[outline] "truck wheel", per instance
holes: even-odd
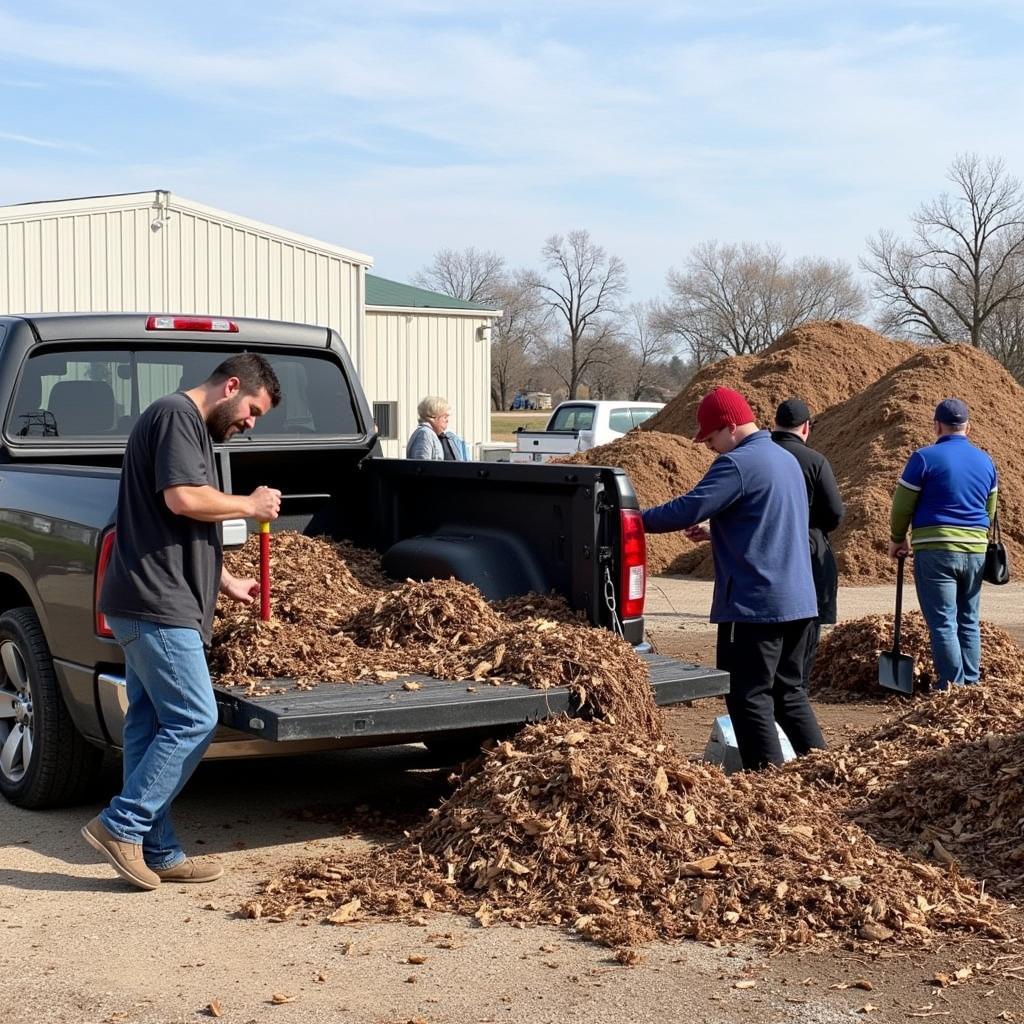
[[[12,803],[25,808],[39,808],[72,803],[85,795],[98,774],[102,760],[102,751],[88,743],[76,729],[64,704],[46,640],[33,608],[23,607],[10,610],[0,616],[0,791]]]

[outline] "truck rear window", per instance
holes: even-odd
[[[594,406],[578,405],[576,406],[563,406],[556,411],[548,429],[553,430],[588,430],[593,429],[595,413]]]
[[[238,350],[110,348],[50,349],[33,352],[25,363],[4,430],[9,438],[32,438],[33,443],[75,439],[114,442],[125,439],[143,410],[159,397],[200,384],[221,361]],[[281,383],[282,401],[258,421],[254,431],[230,443],[245,444],[251,435],[256,440],[299,435],[350,436],[363,433],[350,388],[340,365],[328,357],[288,351],[263,353],[273,366]]]

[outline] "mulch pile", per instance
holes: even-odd
[[[555,923],[616,948],[622,963],[636,962],[635,944],[657,937],[754,940],[770,948],[920,944],[946,933],[1008,937],[1004,906],[989,894],[1013,890],[1009,874],[1020,857],[1020,742],[1024,689],[1017,687],[1015,712],[1005,707],[1012,684],[979,687],[915,705],[901,718],[847,749],[822,753],[779,771],[725,777],[716,767],[688,763],[669,748],[641,659],[614,634],[575,623],[564,603],[533,595],[489,607],[473,589],[455,581],[393,583],[382,578],[372,555],[283,532],[274,536],[275,621],[263,625],[251,609],[220,608],[212,659],[237,686],[264,687],[263,670],[306,679],[393,678],[412,672],[491,685],[572,686],[585,718],[543,721],[496,745],[463,769],[452,795],[393,847],[355,855],[347,850],[299,863],[242,906],[244,916],[278,921],[296,917],[343,925],[377,914],[419,921],[432,909],[468,913],[483,927],[499,921]],[[256,562],[257,538],[227,558],[232,573],[251,576]],[[984,871],[988,891],[960,870],[970,864]],[[994,772],[1001,791],[983,792],[984,772]],[[1015,840],[991,850],[1000,828]]]
[[[690,490],[706,472],[712,461],[712,455],[707,449],[675,434],[633,430],[614,442],[575,454],[561,461],[567,463],[617,467],[627,471],[642,509],[656,506]],[[681,533],[647,535],[648,571],[656,574],[666,571],[683,554],[693,551],[696,545]]]
[[[891,650],[893,638],[893,616],[871,615],[838,624],[822,638],[811,678],[812,691],[826,691],[833,697],[844,695],[855,697],[869,696],[876,699],[887,694],[878,684],[878,658],[880,653]],[[982,651],[981,680],[996,683],[1008,681],[1024,683],[1024,649],[1003,629],[983,621],[981,625]],[[901,653],[914,658],[915,688],[924,694],[936,680],[927,626],[919,611],[903,615],[901,631]]]
[[[846,321],[811,321],[783,334],[765,351],[757,355],[726,358],[698,372],[682,392],[642,426],[640,430],[651,430],[692,437],[696,426],[696,411],[700,401],[713,387],[724,386],[737,390],[747,398],[761,427],[771,429],[778,404],[787,398],[797,396],[806,400],[814,416],[862,391],[891,369],[919,350],[913,343],[889,339],[858,324]]]
[[[842,807],[845,818],[860,825],[878,841],[914,857],[984,880],[986,892],[1019,897],[1024,891],[1024,682],[993,680],[980,686],[954,688],[915,702],[907,710],[844,746],[787,765],[781,774],[821,788],[824,798]]]
[[[500,921],[561,924],[592,940],[623,948],[654,938],[751,939],[772,947],[923,943],[940,931],[973,931],[1004,938],[998,907],[977,885],[946,866],[918,862],[886,848],[822,798],[823,785],[778,772],[728,777],[712,766],[688,763],[663,745],[602,722],[562,721],[534,725],[496,747],[426,822],[396,848],[354,857],[348,852],[298,863],[287,875],[269,880],[242,909],[243,915],[281,920],[294,915],[341,925],[373,914],[417,919],[430,908],[471,914],[481,926]]]
[[[770,428],[778,402],[795,394],[805,399],[816,417],[810,443],[830,459],[847,509],[844,521],[831,538],[843,584],[890,582],[894,566],[887,553],[890,500],[904,463],[914,449],[934,442],[932,418],[937,401],[955,394],[972,408],[972,441],[991,454],[1000,472],[1000,522],[1013,562],[1024,565],[1024,476],[1016,467],[1017,430],[1024,419],[1024,389],[990,356],[967,345],[924,347],[889,339],[844,320],[807,323],[787,333],[761,355],[729,358],[702,370],[663,410],[621,441],[574,457],[577,461],[620,466],[636,478],[642,506],[646,507],[688,490],[711,462],[708,453],[686,440],[694,433],[698,401],[714,386],[730,386],[742,392],[753,406],[759,425]],[[693,544],[680,534],[649,537],[651,571],[713,577],[709,546]],[[669,436],[679,440],[673,449]]]
[[[844,582],[873,582],[893,579],[892,561],[887,554],[889,513],[892,493],[907,458],[914,449],[934,442],[932,418],[936,403],[952,394],[965,400],[971,409],[971,441],[991,454],[1000,474],[1000,526],[1015,564],[1024,565],[1024,477],[1019,468],[1019,426],[1024,418],[1024,391],[1004,368],[983,352],[963,344],[916,349],[915,354],[862,392],[821,414],[812,434],[812,443],[830,459],[846,506],[846,517],[831,538]]]

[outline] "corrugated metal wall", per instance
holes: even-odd
[[[489,325],[493,319],[468,315],[443,315],[433,311],[385,312],[370,308],[366,315],[366,360],[363,375],[364,386],[372,401],[397,403],[398,439],[381,442],[388,456],[404,456],[406,441],[417,423],[416,407],[423,396],[432,394],[446,397],[452,405],[451,429],[466,440],[475,458],[477,443],[490,441],[490,344],[480,338],[479,328]]]
[[[0,312],[123,311],[172,312],[257,317],[323,325],[337,328],[359,368],[363,357],[364,262],[342,256],[241,220],[235,221],[210,209],[171,197],[166,204],[152,194],[35,204],[0,212]]]
[[[404,456],[406,439],[416,424],[416,404],[426,394],[444,394],[453,404],[452,427],[472,445],[490,440],[490,346],[477,332],[492,319],[435,310],[392,312],[365,311],[365,273],[370,258],[315,246],[316,242],[159,191],[0,208],[0,313],[120,311],[200,313],[268,318],[335,327],[346,342],[370,402],[397,401],[398,439],[382,442],[386,455]]]

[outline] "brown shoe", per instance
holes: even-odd
[[[223,876],[223,867],[219,862],[205,858],[201,859],[189,857],[177,865],[164,869],[154,869],[156,874],[162,882],[183,883],[204,883],[213,881]]]
[[[142,845],[119,840],[95,817],[81,829],[82,836],[91,846],[103,855],[122,878],[138,888],[151,891],[159,887],[161,880],[144,862]]]

